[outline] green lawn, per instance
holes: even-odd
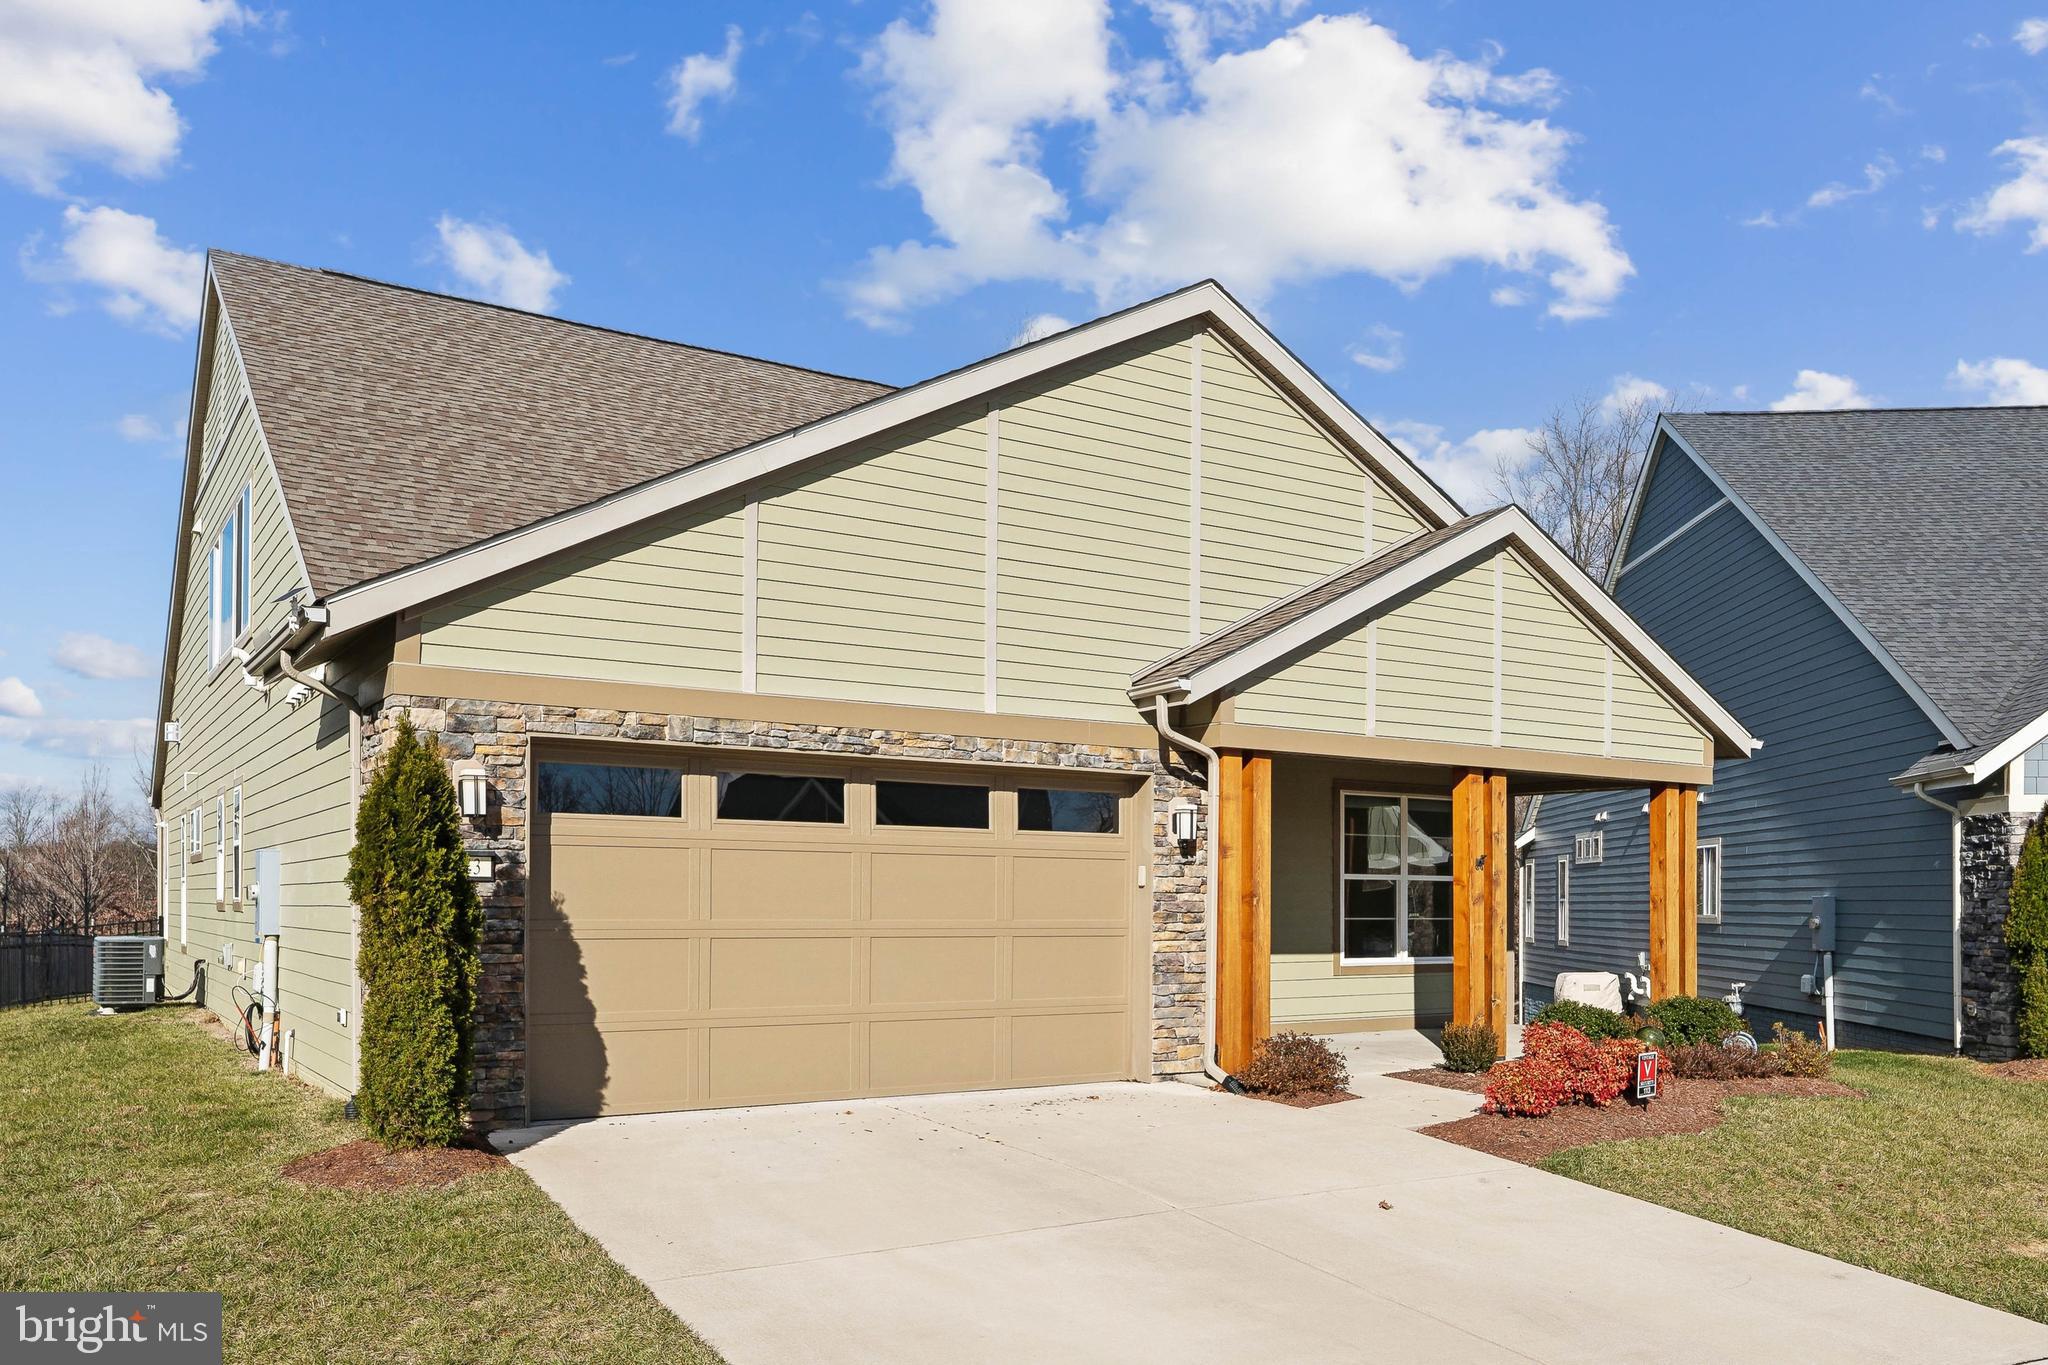
[[[2016,1082],[1986,1075],[1960,1060],[1848,1051],[1837,1054],[1834,1078],[1868,1093],[1865,1099],[1734,1099],[1724,1125],[1706,1134],[1594,1145],[1561,1152],[1545,1163],[1546,1169],[2048,1323],[2048,1082]]]
[[[106,1018],[75,1002],[0,1012],[0,1284],[14,1291],[222,1291],[226,1353],[230,1361],[717,1361],[717,1357],[578,1229],[522,1172],[508,1168],[471,1177],[448,1190],[394,1195],[307,1189],[278,1177],[287,1160],[362,1136],[333,1103],[298,1085],[249,1073],[231,1050],[170,1007]]]

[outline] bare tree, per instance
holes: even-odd
[[[1691,395],[1672,395],[1660,388],[1646,385],[1598,396],[1582,394],[1555,407],[1528,441],[1528,455],[1519,461],[1502,457],[1495,466],[1492,492],[1502,500],[1517,503],[1596,580],[1604,579],[1624,528],[1630,498],[1645,461],[1660,413],[1696,406]]]
[[[0,911],[9,930],[57,930],[91,933],[96,925],[151,916],[155,908],[155,842],[153,824],[142,810],[115,797],[106,769],[96,767],[86,771],[76,796],[67,801],[40,787],[17,788],[0,795]]]

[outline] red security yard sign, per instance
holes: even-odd
[[[1646,1103],[1657,1095],[1661,1060],[1660,1054],[1653,1049],[1638,1054],[1635,1061],[1635,1075],[1633,1098],[1637,1101]]]

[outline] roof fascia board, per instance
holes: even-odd
[[[191,524],[196,508],[204,435],[201,414],[211,392],[213,343],[223,313],[209,262],[204,276],[201,320],[197,332],[197,350],[188,400],[184,469],[175,535],[173,572],[167,606],[155,731],[152,741],[151,805],[161,812],[164,797],[167,754],[165,731],[173,701],[179,655],[178,642],[184,611],[191,550]]]
[[[1446,525],[1463,513],[1390,443],[1355,413],[1218,285],[1206,282],[982,361],[535,523],[327,597],[333,612],[332,631],[346,631],[683,506],[721,495],[791,467],[1165,328],[1206,316],[1309,401],[1317,417],[1378,458],[1402,494]]]
[[[1201,699],[1342,628],[1380,604],[1485,551],[1510,542],[1522,549],[1555,584],[1561,585],[1591,613],[1596,628],[1660,678],[1678,695],[1672,701],[1747,754],[1761,744],[1585,574],[1519,507],[1510,507],[1285,627],[1194,673],[1176,687],[1153,686],[1147,692],[1182,691],[1181,703]]]
[[[1953,746],[1964,750],[1971,745],[1956,725],[1841,600],[1810,569],[1798,555],[1699,453],[1675,429],[1663,428],[1669,439],[1695,462],[1725,498],[1736,507],[1774,550],[1877,660]]]
[[[2048,740],[2048,714],[2043,714],[1965,764],[1958,765],[1956,771],[1966,774],[1973,783],[1984,781],[2043,740]]]

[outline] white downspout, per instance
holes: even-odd
[[[1204,1073],[1220,1085],[1229,1078],[1215,1060],[1216,1020],[1216,951],[1215,938],[1217,911],[1218,843],[1216,818],[1220,757],[1214,749],[1172,729],[1165,695],[1154,696],[1154,724],[1163,741],[1200,755],[1206,762],[1206,803],[1209,807],[1204,904],[1204,939],[1205,953],[1203,1026],[1201,1040],[1201,1056]]]
[[[1963,943],[1962,920],[1962,814],[1958,805],[1949,804],[1927,795],[1924,782],[1915,781],[1910,790],[1916,798],[1948,813],[1951,819],[1952,943],[1952,1012],[1953,1046],[1959,1053],[1963,1046]]]

